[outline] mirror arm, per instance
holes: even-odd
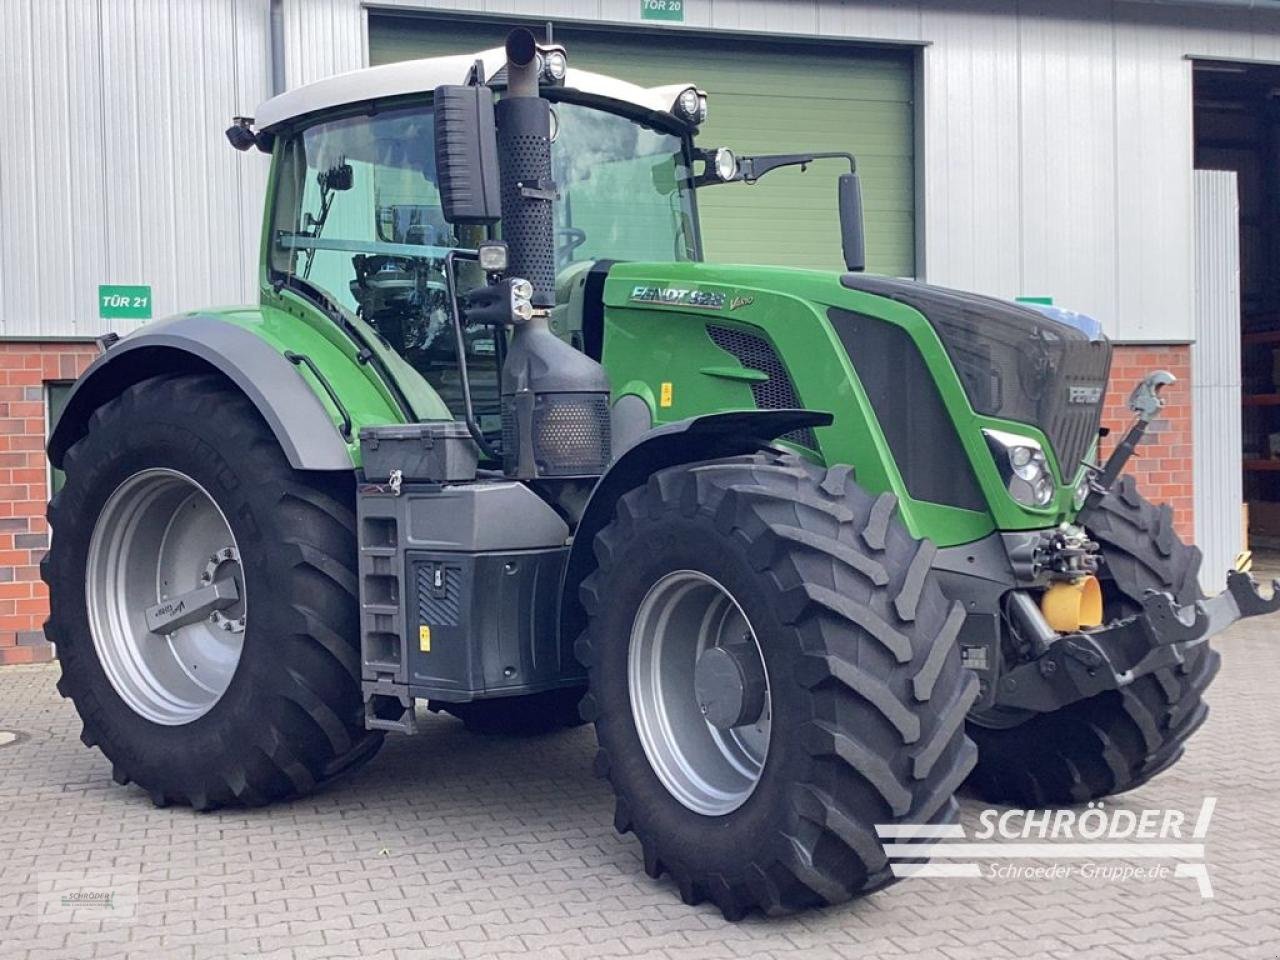
[[[698,150],[694,157],[703,161],[707,166],[704,172],[693,177],[694,188],[733,182],[744,182],[752,184],[771,171],[788,166],[805,166],[817,160],[828,159],[843,159],[848,161],[850,173],[856,172],[856,161],[854,156],[847,152],[814,152],[799,154],[787,154],[750,156],[738,158],[738,175],[729,180],[721,180],[712,169],[715,150]]]
[[[799,165],[803,167],[816,160],[823,159],[844,159],[848,161],[850,172],[856,172],[856,162],[854,156],[847,152],[814,152],[802,154],[765,155],[756,157],[743,157],[739,159],[739,176],[736,178],[748,183],[753,183],[771,171],[782,167]]]

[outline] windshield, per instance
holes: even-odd
[[[487,237],[485,227],[449,225],[444,219],[438,192],[432,108],[422,103],[315,123],[286,139],[278,163],[270,259],[275,274],[304,280],[376,327],[381,336],[428,380],[452,410],[460,410],[461,391],[442,261],[449,248],[474,248]],[[560,193],[555,208],[557,269],[585,260],[696,260],[697,242],[690,173],[681,139],[579,104],[554,105],[553,172]],[[496,414],[501,344],[490,327],[465,332],[466,360],[477,410]],[[484,283],[474,263],[458,263],[461,291]]]
[[[685,261],[698,259],[691,172],[679,137],[642,126],[624,117],[580,105],[562,102],[554,105],[553,176],[561,196],[555,205],[558,268],[575,261],[605,259],[624,260]]]

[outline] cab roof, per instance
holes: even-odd
[[[258,130],[266,131],[306,115],[353,103],[429,92],[442,85],[468,83],[475,62],[482,61],[485,77],[492,78],[504,68],[506,60],[504,49],[497,47],[477,53],[404,61],[337,74],[290,90],[262,103],[255,114],[254,123]],[[671,112],[680,92],[696,85],[687,83],[647,88],[608,76],[574,68],[570,64],[563,84],[554,90],[579,93],[582,100],[611,102],[634,112],[673,116]]]

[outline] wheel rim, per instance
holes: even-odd
[[[723,585],[700,571],[682,570],[665,575],[652,586],[641,603],[633,623],[629,649],[629,688],[633,720],[650,764],[666,789],[684,806],[707,816],[725,815],[741,806],[755,789],[763,772],[770,742],[772,707],[767,671],[757,635],[739,604]],[[739,690],[731,678],[736,676],[741,682]]]
[[[190,477],[172,469],[149,469],[133,475],[118,487],[102,508],[90,541],[86,571],[86,595],[89,625],[96,652],[114,689],[133,711],[154,722],[166,725],[184,725],[206,714],[228,689],[242,654],[245,623],[245,593],[238,546],[224,514],[206,490]]]

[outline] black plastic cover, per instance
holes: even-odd
[[[1097,433],[1110,369],[1111,345],[1105,337],[1093,340],[1075,327],[1060,323],[1031,308],[993,298],[914,282],[848,273],[841,280],[845,287],[896,300],[921,312],[938,335],[960,379],[971,406],[977,413],[1032,424],[1045,432],[1067,480],[1071,479]]]
[[[987,510],[987,505],[950,415],[933,378],[912,338],[903,328],[874,317],[834,308],[828,314],[863,386],[911,498],[977,511]]]
[[[842,251],[846,268],[851,271],[858,272],[865,270],[865,236],[864,232],[862,194],[858,174],[850,172],[841,175],[838,180],[838,206],[842,237]]]
[[[446,85],[435,88],[434,96],[436,160],[443,215],[446,222],[458,224],[493,224],[502,217],[501,192],[493,93],[485,86]]]

